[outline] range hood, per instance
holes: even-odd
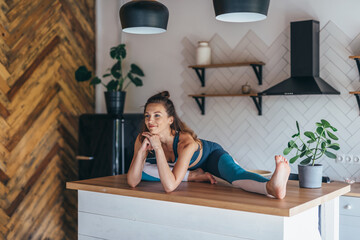
[[[339,95],[340,93],[321,78],[319,76],[319,22],[314,20],[291,22],[291,77],[268,89],[260,93],[262,95],[297,95],[320,94],[335,94]]]

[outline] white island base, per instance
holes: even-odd
[[[246,240],[253,239],[266,240],[271,239],[278,240],[282,239],[293,240],[321,240],[318,228],[318,206],[291,217],[286,217],[208,207],[155,200],[100,193],[85,191],[79,191],[78,220],[78,240],[100,239],[149,240],[182,240],[186,239],[223,240]],[[338,225],[333,225],[327,233],[330,239],[338,239]],[[338,200],[331,201],[338,204]]]

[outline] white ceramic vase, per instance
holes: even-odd
[[[209,42],[203,41],[199,41],[198,44],[198,46],[196,50],[196,64],[199,65],[207,65],[211,64],[211,49],[208,43]]]

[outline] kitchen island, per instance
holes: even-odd
[[[287,196],[282,200],[274,199],[262,195],[246,192],[232,187],[213,185],[206,183],[184,182],[173,193],[165,193],[160,182],[142,182],[135,188],[129,187],[126,182],[126,175],[113,176],[72,182],[67,182],[67,188],[78,190],[78,239],[212,239],[216,240],[223,239],[316,239],[337,240],[339,235],[339,196],[345,194],[350,191],[350,186],[344,183],[336,182],[325,184],[319,189],[304,189],[298,187],[298,181],[289,181],[287,188]],[[321,237],[319,231],[319,205],[321,218],[320,225]]]

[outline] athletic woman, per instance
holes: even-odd
[[[209,141],[198,139],[195,133],[177,116],[173,103],[169,98],[169,93],[164,91],[149,98],[144,108],[144,122],[142,130],[136,140],[134,148],[134,155],[127,176],[128,184],[132,187],[137,186],[141,180],[154,181],[161,181],[165,191],[170,192],[174,191],[182,181],[207,181],[213,184],[217,182],[213,175],[225,180],[234,186],[242,189],[248,191],[262,194],[280,199],[284,198],[286,194],[286,186],[290,171],[289,163],[284,157],[279,155],[275,156],[276,169],[270,180],[254,173],[249,172],[243,169],[219,144]],[[148,155],[150,151],[155,153],[156,158],[149,158]]]

